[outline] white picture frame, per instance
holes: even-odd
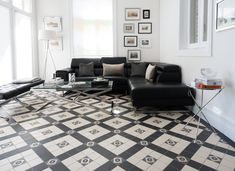
[[[133,23],[124,23],[123,26],[123,32],[126,33],[135,33],[135,24]]]
[[[44,26],[45,30],[48,30],[60,32],[62,31],[62,17],[44,17]]]
[[[217,0],[216,5],[216,31],[221,31],[233,28],[235,28],[235,7],[234,0]],[[229,5],[229,9],[228,7]]]
[[[125,11],[125,20],[127,21],[131,21],[140,20],[141,18],[140,13],[141,9],[139,8],[126,8]]]
[[[60,38],[58,38],[54,40],[50,40],[49,42],[49,46],[50,50],[57,51],[62,51],[63,49],[63,41],[62,37]]]
[[[140,39],[140,43],[139,43],[141,48],[151,48],[152,46],[152,40],[148,38],[142,38]]]

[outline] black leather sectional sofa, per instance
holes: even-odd
[[[144,77],[131,77],[131,63],[127,63],[126,58],[124,57],[104,57],[102,58],[76,58],[72,59],[71,66],[70,68],[59,70],[58,69],[55,76],[60,77],[66,81],[68,81],[69,77],[69,73],[75,73],[77,81],[83,81],[92,80],[98,76],[103,76],[103,63],[108,64],[120,64],[125,63],[124,68],[125,72],[124,76],[112,76],[104,77],[113,81],[113,91],[124,92],[129,92],[132,99],[133,105],[138,108],[147,106],[162,107],[175,107],[190,106],[194,105],[193,99],[187,94],[190,89],[186,85],[182,84],[181,73],[181,69],[179,66],[170,64],[162,63],[150,63],[156,65],[154,81],[152,82],[147,81]],[[91,62],[95,63],[94,64],[94,69],[95,77],[79,77],[79,64],[87,64]],[[146,62],[146,69],[149,63],[151,62]]]

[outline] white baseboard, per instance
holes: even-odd
[[[235,123],[234,123],[226,118],[220,115],[219,115],[211,110],[210,110],[206,108],[204,108],[203,111],[206,117],[210,123],[211,125],[224,134],[229,138],[235,142],[235,136],[234,132],[235,128]],[[194,112],[196,112],[195,109]]]

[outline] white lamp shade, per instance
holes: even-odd
[[[57,38],[57,35],[55,31],[47,30],[40,30],[38,35],[38,39],[41,40],[53,40]]]

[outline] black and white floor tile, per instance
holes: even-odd
[[[170,171],[177,170],[192,171],[196,170],[207,171],[219,170],[224,171],[234,171],[235,167],[235,152],[234,143],[226,137],[220,133],[216,134],[211,131],[205,121],[200,125],[199,130],[198,142],[193,142],[196,134],[197,121],[193,120],[187,127],[184,127],[186,122],[190,120],[192,116],[186,112],[180,112],[176,113],[168,112],[134,112],[129,96],[117,95],[106,95],[90,98],[77,102],[63,98],[54,92],[40,91],[34,91],[34,92],[21,98],[23,104],[13,101],[0,108],[0,114],[11,116],[10,122],[0,119],[0,166],[1,170],[28,170],[35,171],[40,170],[49,171],[53,170],[60,171],[73,170],[122,171],[129,170],[136,171],[141,170],[158,171],[163,170]],[[36,110],[43,106],[48,100],[53,102],[45,108],[37,113]],[[112,101],[114,102],[113,115],[111,112],[111,106]]]

